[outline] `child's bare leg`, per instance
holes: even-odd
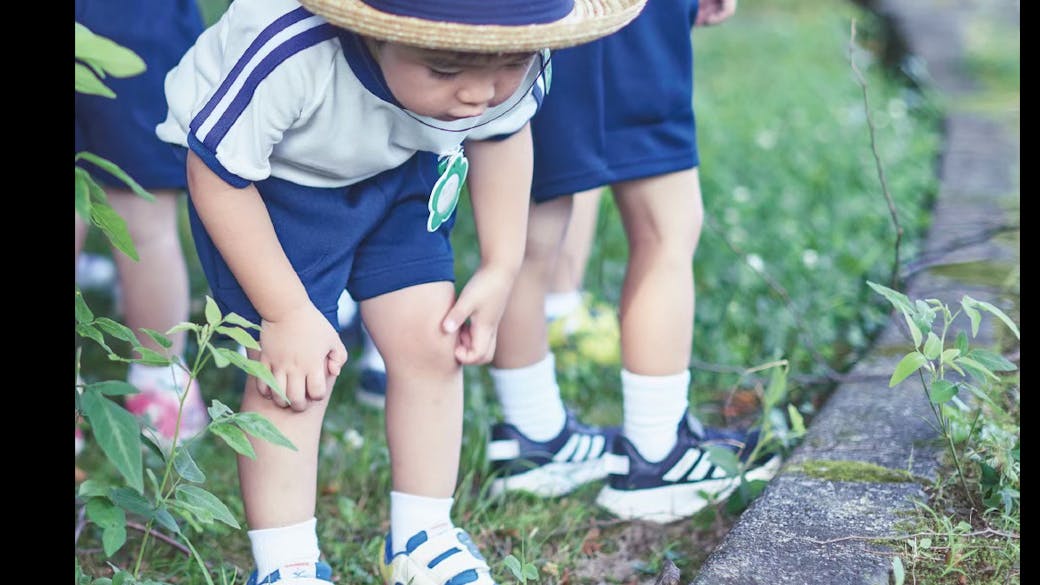
[[[587,264],[596,230],[602,189],[598,188],[577,193],[573,197],[573,207],[549,287],[550,293],[568,293],[582,290]]]
[[[511,294],[509,302],[500,323],[493,365],[499,369],[519,368],[531,365],[544,359],[549,351],[544,313],[544,304],[571,213],[573,197],[564,196],[531,206],[529,216],[525,255]]]
[[[113,207],[125,220],[139,257],[137,262],[118,251],[114,256],[118,270],[126,324],[136,332],[143,326],[163,333],[176,324],[187,320],[189,313],[189,292],[187,271],[178,231],[178,192],[154,190],[155,202],[148,202],[128,190],[108,189],[107,194]],[[179,332],[169,336],[173,343],[170,352],[179,355],[184,351],[185,333]],[[143,345],[158,351],[163,350],[147,336],[139,335]]]
[[[455,335],[443,333],[440,323],[454,301],[454,285],[449,282],[435,282],[406,288],[363,301],[361,305],[364,322],[387,365],[387,395],[386,424],[394,490],[431,497],[451,497],[455,489],[460,451],[462,426],[462,369],[454,357]]]
[[[670,375],[688,368],[692,342],[695,295],[692,262],[701,231],[703,212],[698,172],[696,168],[665,175],[620,183],[613,187],[628,240],[630,254],[623,286],[620,309],[623,365],[629,371],[644,375]]]
[[[688,410],[689,370],[695,301],[692,263],[703,220],[703,210],[697,169],[616,184],[614,190],[629,244],[630,252],[621,298],[620,315],[623,369],[621,373],[624,416],[623,433],[647,461],[660,461],[670,453],[677,441],[676,429]]]
[[[452,527],[450,512],[457,480],[462,435],[463,388],[461,367],[454,355],[456,335],[443,333],[441,322],[453,303],[456,294],[451,282],[433,282],[405,288],[362,301],[361,308],[365,325],[385,361],[387,374],[386,427],[392,474],[391,512],[391,545],[395,553],[403,551],[409,538],[420,531]]]
[[[250,376],[246,383],[241,408],[241,412],[256,412],[268,418],[296,447],[296,451],[259,439],[249,437],[257,458],[238,457],[239,480],[257,572],[262,576],[291,563],[313,563],[319,560],[315,515],[317,486],[318,455],[322,422],[328,405],[328,398],[311,404],[302,412],[279,407],[271,400],[261,396],[256,389],[256,379]],[[259,360],[259,352],[248,350],[250,359]],[[327,388],[333,388],[336,377],[327,378]]]

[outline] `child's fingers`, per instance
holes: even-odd
[[[474,309],[465,290],[464,290],[442,321],[442,328],[445,333],[453,333],[461,328],[470,317]]]
[[[291,389],[288,383],[288,375],[283,371],[273,372],[275,380],[288,398],[291,390]],[[271,400],[278,406],[284,408],[289,406],[289,402],[284,399],[277,393],[272,391],[270,395]]]
[[[262,397],[269,398],[272,394],[272,389],[259,377],[254,377],[255,385],[258,392]],[[262,360],[262,363],[270,372],[271,368],[271,364],[265,360]]]
[[[348,358],[348,353],[343,345],[340,343],[331,350],[330,351],[327,356],[327,371],[329,376],[335,377],[339,375],[342,368],[346,363]]]
[[[326,377],[323,372],[313,372],[306,377],[306,396],[309,401],[319,401],[323,400],[327,397],[329,388],[326,382]]]
[[[461,363],[469,365],[477,365],[489,362],[493,355],[495,343],[495,329],[476,323],[472,323],[460,331],[459,340],[456,350],[456,359]]]

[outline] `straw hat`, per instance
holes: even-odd
[[[632,21],[640,12],[647,0],[299,0],[304,7],[335,25],[365,36],[424,48],[484,53],[526,52],[547,48],[560,48],[582,44],[613,33]]]

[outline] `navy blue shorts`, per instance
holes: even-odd
[[[699,164],[693,106],[693,60],[691,30],[698,7],[698,0],[650,0],[641,14],[629,25],[612,35],[580,46],[552,51],[552,84],[540,110],[532,120],[534,155],[533,198],[539,202],[608,184],[693,168]]]
[[[450,233],[455,221],[454,214],[434,232],[427,231],[429,196],[437,179],[437,155],[421,152],[401,166],[351,186],[335,188],[306,187],[273,177],[255,184],[267,208],[280,243],[314,304],[335,328],[339,328],[337,316],[338,299],[345,287],[357,302],[419,284],[455,280]],[[189,217],[198,256],[216,302],[224,313],[232,311],[259,325],[260,317],[211,240],[189,200]]]
[[[203,22],[195,0],[76,0],[76,20],[96,34],[106,37],[135,52],[147,65],[142,74],[124,78],[106,77],[101,81],[116,93],[116,98],[75,93],[75,152],[89,151],[115,163],[146,189],[182,189],[186,188],[185,149],[160,141],[155,132],[156,125],[166,118],[167,105],[163,87],[166,73],[175,66],[203,30]],[[122,181],[91,165],[87,168],[101,184],[123,187]]]

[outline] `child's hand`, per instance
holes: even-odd
[[[695,23],[695,26],[702,26],[719,24],[729,18],[735,13],[737,6],[737,0],[701,0],[699,5]]]
[[[327,396],[347,357],[347,352],[338,335],[331,325],[315,307],[309,303],[280,316],[276,321],[262,320],[260,339],[261,350],[260,361],[269,368],[289,400],[288,404],[258,378],[257,385],[260,394],[281,407],[291,406],[292,410],[303,411],[309,406],[309,401],[321,401]]]
[[[477,270],[463,289],[455,303],[442,322],[443,331],[450,333],[459,331],[455,351],[455,358],[462,364],[482,364],[490,362],[495,352],[498,326],[503,314],[514,279],[509,272],[485,266]]]

